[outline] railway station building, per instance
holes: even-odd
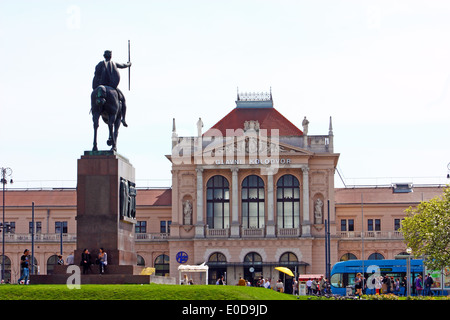
[[[271,93],[256,94],[239,94],[234,108],[206,132],[199,118],[197,135],[193,137],[178,136],[174,122],[172,136],[172,153],[164,156],[172,163],[172,187],[165,188],[137,188],[136,205],[135,245],[138,265],[154,267],[157,275],[178,277],[178,265],[183,264],[197,265],[205,263],[209,266],[209,284],[215,283],[218,277],[225,275],[227,284],[236,285],[241,277],[252,283],[261,277],[277,280],[281,275],[273,268],[285,265],[297,274],[325,274],[325,222],[329,223],[331,264],[347,259],[391,259],[407,250],[399,229],[407,208],[442,194],[444,185],[393,184],[382,186],[336,188],[334,182],[339,155],[334,148],[334,137],[331,117],[328,130],[322,135],[309,135],[307,117],[288,120],[275,108]],[[5,281],[17,282],[20,273],[19,260],[25,248],[31,249],[32,214],[31,207],[34,202],[34,269],[41,274],[51,274],[61,252],[65,259],[76,250],[77,206],[76,189],[66,188],[54,189],[8,189],[5,194],[5,221],[9,226],[5,236]],[[204,274],[198,274],[194,282],[205,283]]]

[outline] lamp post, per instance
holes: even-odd
[[[447,168],[448,168],[447,179],[450,179],[450,163],[448,163]]]
[[[12,174],[12,169],[7,167],[8,168],[1,167],[0,170],[1,174],[1,178],[0,182],[1,182],[3,186],[2,189],[3,202],[2,221],[2,231],[1,229],[2,235],[2,260],[1,277],[1,281],[4,281],[5,258],[5,233],[7,229],[6,230],[5,219],[5,186],[8,182],[6,178],[6,177],[10,177]],[[12,177],[9,183],[13,183]]]
[[[407,254],[408,253],[406,273],[407,279],[406,286],[407,284],[407,292],[406,292],[408,297],[411,296],[411,257],[412,249],[408,247],[406,250]]]

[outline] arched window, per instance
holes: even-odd
[[[343,255],[340,259],[340,261],[356,260],[357,258],[354,254],[350,253],[347,253]]]
[[[244,264],[246,265],[250,265],[261,264],[262,262],[262,258],[258,253],[254,252],[249,252],[244,258]]]
[[[225,255],[219,252],[214,252],[216,253],[211,254],[208,260],[208,264],[222,264],[227,262]]]
[[[265,198],[264,188],[264,184],[263,180],[259,177],[255,175],[250,175],[243,180],[242,185],[242,226],[245,228],[261,228],[264,226]]]
[[[383,260],[385,259],[383,255],[379,253],[373,253],[369,256],[368,260]]]
[[[210,178],[207,183],[207,224],[209,228],[214,229],[225,229],[229,227],[229,184],[228,180],[224,177],[220,175],[217,175]]]
[[[227,269],[227,261],[225,255],[219,252],[214,252],[216,253],[211,254],[208,260],[207,265],[209,266],[208,279],[208,283],[211,284],[215,284],[219,278],[226,275]]]
[[[263,274],[262,273],[262,258],[258,253],[254,252],[249,252],[244,258],[244,279],[248,280],[254,287],[257,283],[257,282]]]
[[[299,181],[294,175],[287,174],[279,178],[277,182],[277,210],[278,228],[299,228],[300,224],[300,198]]]
[[[154,266],[155,270],[155,275],[164,276],[168,275],[170,272],[169,256],[162,254],[163,255],[159,255],[155,260]]]
[[[287,253],[282,254],[279,260],[280,264],[288,264],[294,262],[298,262],[298,258],[297,257],[294,253],[290,252],[285,252]]]
[[[53,271],[56,264],[57,266],[58,256],[56,255],[51,255],[47,260],[47,275],[49,275],[53,274]],[[29,259],[31,260],[31,256]]]
[[[145,260],[142,256],[138,254],[137,257],[137,265],[140,266],[145,266]]]
[[[3,281],[4,279],[5,283],[11,282],[11,261],[9,257],[7,256],[5,256],[5,263],[4,276]],[[0,255],[0,263],[4,262],[3,261],[3,255]],[[0,270],[1,268],[1,263],[0,265]]]

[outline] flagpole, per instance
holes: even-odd
[[[128,89],[130,92],[130,75],[131,71],[130,73],[131,66],[129,66],[128,69]],[[130,55],[130,40],[128,40],[128,60],[129,64],[131,62]]]

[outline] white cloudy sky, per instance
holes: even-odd
[[[135,165],[138,182],[141,186],[171,186],[170,162],[163,156],[171,152],[171,124],[175,116],[179,135],[195,135],[197,118],[202,117],[206,130],[235,107],[236,87],[243,91],[267,91],[272,88],[275,108],[300,128],[303,116],[309,117],[309,134],[327,134],[329,117],[333,117],[335,151],[341,154],[338,167],[347,184],[380,183],[402,180],[418,182],[446,183],[447,165],[450,161],[450,1],[335,1],[240,0],[214,1],[185,0],[149,1],[0,1],[0,56],[2,63],[0,75],[0,166],[12,168],[16,187],[53,186],[75,186],[77,160],[84,151],[92,148],[92,122],[89,114],[91,85],[95,65],[101,60],[104,49],[113,50],[113,61],[127,62],[127,40],[131,39],[131,92],[127,90],[127,72],[123,69],[121,87],[128,101],[127,128],[121,127],[118,150]],[[106,149],[106,125],[101,124],[98,147]],[[342,185],[337,176],[336,186]]]

